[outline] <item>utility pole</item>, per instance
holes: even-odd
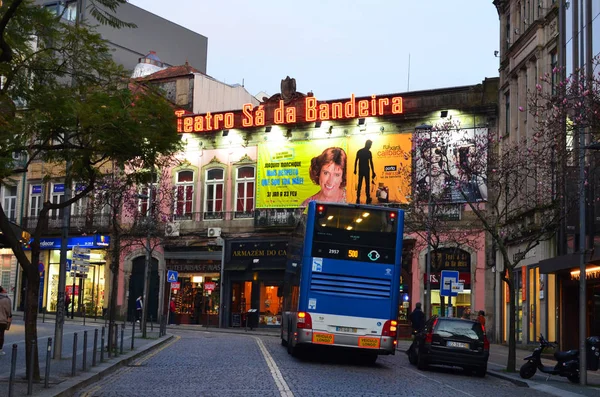
[[[151,252],[152,251],[151,244],[151,233],[154,227],[153,211],[155,198],[155,192],[153,191],[154,175],[154,164],[151,165],[150,182],[148,192],[148,204],[146,218],[147,224],[145,264],[144,279],[143,298],[142,317],[141,321],[142,331],[142,337],[147,338],[147,331],[148,303],[151,273],[151,259],[152,261]]]
[[[432,136],[432,125],[423,124],[415,127],[416,133],[429,132],[428,144],[429,152],[428,169],[427,173],[428,179],[427,187],[428,191],[428,200],[427,204],[428,208],[427,223],[427,243],[426,266],[426,279],[427,277],[425,296],[425,314],[426,318],[431,317],[431,241],[432,206],[432,189],[433,189],[431,176],[432,158],[434,147],[433,149]]]

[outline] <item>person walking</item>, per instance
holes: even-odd
[[[172,297],[170,302],[169,305],[169,323],[170,325],[175,324],[175,314],[176,310],[175,297]]]
[[[412,331],[413,336],[420,331],[424,327],[425,321],[425,315],[421,308],[421,303],[417,302],[415,306],[415,310],[409,315],[409,319],[411,323]]]
[[[136,322],[139,322],[140,324],[140,330],[142,326],[141,323],[143,307],[143,303],[142,296],[139,296],[136,300]]]
[[[4,288],[0,286],[0,355],[5,355],[3,348],[5,331],[9,329],[12,321],[12,317],[11,302],[7,292]]]
[[[478,320],[481,324],[484,329],[485,329],[485,323],[486,321],[485,316],[485,312],[482,310],[481,309],[478,313]]]

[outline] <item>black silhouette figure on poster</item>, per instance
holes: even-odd
[[[370,204],[372,200],[370,196],[370,183],[376,176],[373,163],[372,154],[370,150],[372,144],[372,140],[366,140],[364,148],[358,150],[356,156],[354,167],[354,174],[357,175],[357,164],[358,166],[358,177],[357,198],[356,203],[360,205],[360,199],[363,180],[364,178],[365,182],[366,204]]]

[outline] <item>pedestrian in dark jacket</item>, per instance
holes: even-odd
[[[412,331],[413,329],[413,334],[415,334],[423,328],[425,323],[425,315],[423,311],[421,309],[421,304],[419,301],[417,304],[416,302],[415,310],[409,315],[409,319],[411,323]]]
[[[0,355],[4,355],[6,353],[1,349],[3,348],[5,331],[10,328],[12,320],[11,302],[6,290],[0,286]]]

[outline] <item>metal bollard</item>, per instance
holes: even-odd
[[[9,379],[9,382],[8,397],[13,397],[14,393],[14,383],[16,371],[17,351],[18,345],[13,343],[12,348],[11,363],[11,367]]]
[[[104,354],[105,336],[105,327],[102,327],[101,332],[101,339],[100,358],[100,362],[102,363],[104,360]]]
[[[82,368],[83,372],[87,371],[87,347],[88,331],[86,330],[84,331],[83,344],[83,360]]]
[[[52,339],[50,336],[48,339],[47,346],[46,365],[45,369],[44,388],[48,388],[49,386],[50,369],[51,359],[52,343]]]
[[[71,372],[71,376],[76,376],[76,366],[77,346],[77,333],[74,333],[73,345],[72,364]]]
[[[86,323],[86,307],[84,303],[83,305],[83,324],[85,327]]]
[[[120,354],[123,354],[123,349],[124,337],[125,325],[123,322],[121,329],[121,333],[120,350]]]
[[[32,340],[31,347],[30,355],[30,359],[28,375],[28,382],[27,395],[32,395],[33,391],[33,379],[34,363],[35,353],[37,352],[36,345],[36,340]]]
[[[133,321],[132,324],[132,330],[131,347],[132,352],[134,349],[135,330],[135,321]]]
[[[92,352],[92,366],[96,366],[96,362],[97,346],[98,335],[98,331],[97,327],[94,331],[93,354]]]

